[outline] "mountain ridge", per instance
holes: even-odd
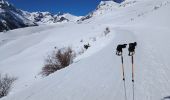
[[[53,14],[49,12],[30,12],[22,10],[16,8],[6,0],[0,0],[0,32],[4,31],[9,30],[20,28],[32,26],[35,26],[43,24],[59,23],[70,22],[76,22],[82,16],[75,16],[71,14],[67,13],[63,13]]]

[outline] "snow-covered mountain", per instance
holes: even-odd
[[[70,22],[75,22],[80,19],[81,19],[82,16],[77,16],[67,13],[59,13],[53,16],[56,18],[56,22],[61,22],[62,20],[66,20]]]
[[[170,43],[170,0],[127,0],[119,4],[112,1],[105,1],[101,2],[94,12],[91,13],[91,16],[80,23],[67,23],[43,25],[10,31],[9,31],[4,34],[0,32],[0,73],[6,73],[17,78],[9,95],[0,99],[1,100],[80,100],[127,100],[144,100],[168,100],[170,97],[170,63],[169,59]],[[44,61],[47,56],[53,52],[55,47],[59,48],[71,46],[77,54],[76,58],[74,60],[73,64],[44,78],[39,74],[44,66]],[[125,85],[122,79],[121,57],[116,55],[116,48],[118,44],[130,43],[133,42],[137,42],[137,46],[134,57],[134,76],[135,80],[133,86],[132,79],[132,67],[131,58],[128,54],[128,46],[123,51],[125,75]],[[83,49],[83,46],[88,43],[90,44],[90,48],[86,50]],[[106,34],[106,29],[109,28],[110,32]],[[126,87],[126,98],[125,95],[125,87]]]
[[[32,13],[15,8],[12,4],[8,3],[8,1],[4,0],[0,0],[0,31],[9,30],[23,27],[34,26],[41,24],[59,23],[68,22],[75,22],[82,17],[75,16],[68,13],[62,13],[64,14],[59,13],[57,14],[53,14],[49,12],[32,12]]]
[[[96,17],[101,16],[106,14],[111,13],[111,12],[116,14],[117,11],[120,12],[120,10],[128,6],[131,6],[136,3],[136,0],[126,0],[120,4],[121,3],[117,3],[113,1],[115,0],[109,0],[107,1],[101,1],[100,3],[95,10],[91,12],[87,15],[83,17],[79,20],[77,21],[83,21],[89,19],[93,17]]]
[[[18,9],[16,9],[13,5],[9,4],[6,0],[0,0],[0,31],[8,30],[13,29],[24,27],[33,26],[37,25],[35,23],[29,20],[24,16],[23,15],[22,11]]]
[[[54,16],[49,12],[32,12],[32,13],[25,11],[23,11],[25,16],[30,20],[31,20],[37,23],[53,23],[54,21]]]
[[[49,12],[34,12],[30,13],[28,12],[24,12],[26,17],[31,20],[35,22],[35,23],[42,24],[58,23],[69,22],[75,22],[79,19],[81,18],[76,16],[75,16],[68,13],[63,13],[53,14]]]
[[[91,12],[87,15],[81,18],[79,21],[83,21],[91,18],[99,15],[102,15],[110,11],[114,11],[113,12],[117,10],[120,6],[120,4],[112,1],[113,0],[108,0],[110,1],[101,1],[100,3],[95,10]]]

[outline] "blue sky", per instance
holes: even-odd
[[[53,13],[62,12],[66,12],[76,15],[85,15],[96,8],[96,7],[100,2],[102,0],[7,0],[11,3],[15,5],[15,7],[19,8],[20,9],[32,12],[37,11],[48,11]],[[119,1],[121,0],[116,0]]]

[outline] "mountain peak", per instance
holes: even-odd
[[[104,0],[101,2],[111,2],[120,3],[127,0]]]
[[[22,11],[16,8],[11,4],[9,3],[5,0],[0,0],[0,19],[1,17],[0,24],[0,32],[5,30],[9,30],[19,28],[31,26],[35,26],[36,24],[29,20],[24,16],[23,15]]]
[[[11,6],[11,4],[10,4],[5,0],[0,0],[0,8],[3,8]]]
[[[109,1],[101,1],[99,5],[98,4],[97,9],[102,8],[108,7],[106,8],[111,7],[116,7],[120,4],[112,0],[107,0]]]

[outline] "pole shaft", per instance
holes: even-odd
[[[132,55],[132,80],[134,83],[134,60]]]
[[[135,92],[134,87],[135,89],[134,85],[134,81],[133,83],[133,100],[135,100]]]
[[[123,60],[123,56],[121,56],[122,64],[122,70],[123,76],[123,80],[125,80],[124,67]]]
[[[124,84],[124,88],[125,96],[125,100],[127,100],[126,85],[125,80],[124,65],[123,63],[124,63],[123,59],[123,55],[121,55],[122,67],[123,78]]]
[[[127,96],[126,89],[126,84],[124,80],[124,88],[125,96],[125,100],[127,100]]]

